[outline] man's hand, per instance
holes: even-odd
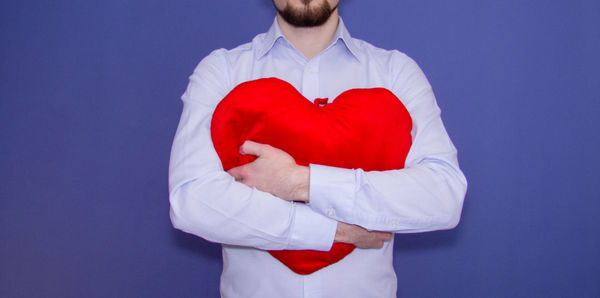
[[[231,169],[227,172],[238,181],[247,185],[272,194],[282,199],[289,201],[303,201],[308,202],[309,184],[309,167],[297,165],[293,157],[281,150],[266,144],[262,144],[251,141],[245,141],[240,148],[240,153],[246,155],[248,154],[257,156],[256,160],[250,163]]]
[[[347,224],[342,222],[338,222],[336,234],[334,240],[336,242],[341,242],[346,243],[353,244],[357,247],[362,248],[382,248],[384,241],[389,241],[392,237],[392,233],[388,232],[369,231],[359,226],[355,225]]]

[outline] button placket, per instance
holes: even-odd
[[[319,57],[315,57],[307,63],[304,69],[303,74],[302,89],[302,93],[307,99],[312,100],[319,97],[319,75],[318,71],[319,67]]]

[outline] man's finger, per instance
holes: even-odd
[[[385,241],[389,241],[392,237],[392,233],[388,232],[372,231],[367,232],[371,235],[371,239],[364,243],[362,248],[382,248]]]
[[[392,234],[388,232],[372,232],[370,233],[375,233],[375,239],[383,241],[387,241],[391,240],[392,236]]]
[[[242,174],[243,170],[243,166],[239,166],[237,167],[231,168],[231,169],[227,171],[227,173],[234,177],[236,181],[241,181],[243,180],[243,176]]]
[[[254,142],[254,141],[247,140],[240,146],[239,150],[241,154],[246,155],[248,154],[258,156],[262,156],[266,145]]]
[[[392,233],[386,232],[378,232],[381,233],[380,238],[384,240],[382,241],[387,241],[391,240],[392,236]]]

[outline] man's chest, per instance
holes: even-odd
[[[235,65],[230,73],[232,74],[231,89],[244,82],[261,78],[275,77],[288,82],[298,90],[303,96],[312,101],[317,98],[329,98],[330,102],[345,91],[356,88],[369,88],[382,87],[391,90],[390,74],[368,63],[361,63],[347,57],[329,57],[325,56],[315,58],[309,61],[298,61],[291,59],[276,59],[272,57],[266,57],[260,60],[245,64]]]

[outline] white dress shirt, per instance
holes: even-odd
[[[467,183],[458,166],[455,149],[444,128],[433,92],[425,76],[415,62],[403,53],[381,49],[351,37],[340,19],[337,31],[330,45],[309,61],[284,37],[276,20],[267,33],[257,35],[251,42],[230,50],[218,49],[201,61],[190,78],[190,83],[182,98],[184,106],[172,149],[169,180],[172,223],[176,228],[223,245],[223,267],[220,290],[223,297],[396,297],[396,278],[392,264],[393,240],[388,242],[380,249],[356,249],[342,260],[310,275],[297,275],[264,250],[296,249],[330,250],[338,221],[359,225],[368,229],[401,233],[419,232],[453,228],[459,221]],[[222,98],[239,83],[264,77],[277,77],[290,83],[308,99],[327,98],[331,101],[343,91],[354,88],[384,87],[392,91],[406,106],[413,120],[413,143],[405,164],[405,169],[367,172],[357,169],[344,169],[310,164],[310,204],[287,202],[266,193],[239,183],[224,171],[211,141],[210,126],[213,110]]]

